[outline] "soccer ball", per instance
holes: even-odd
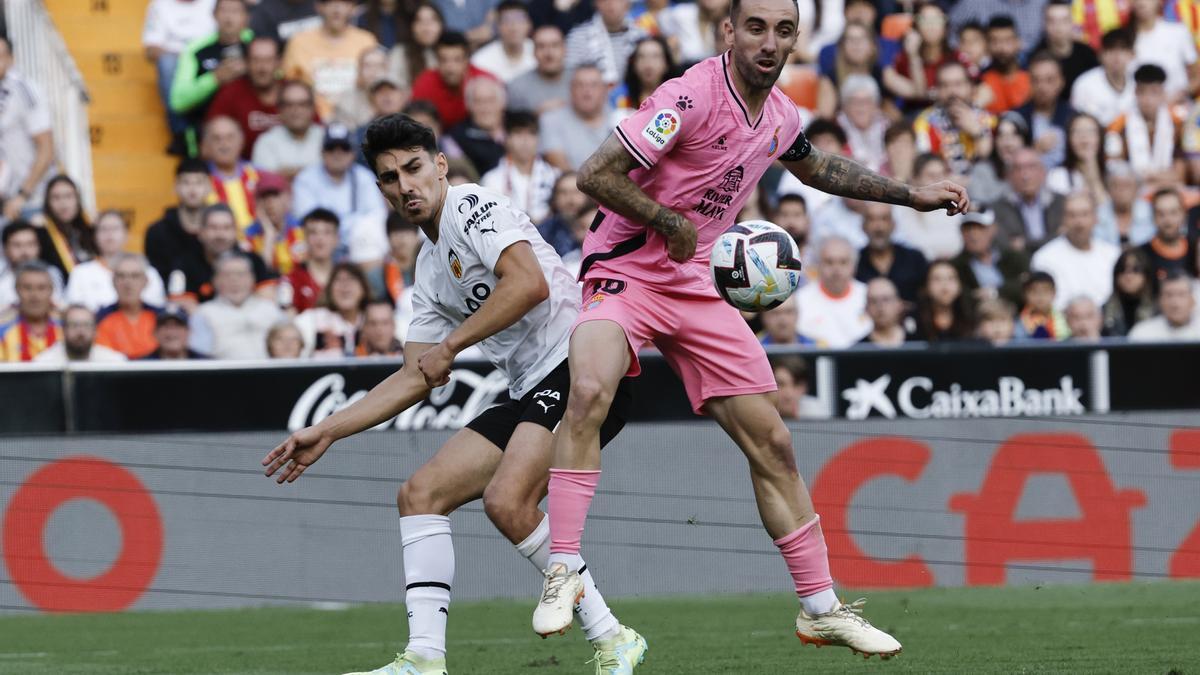
[[[788,233],[773,223],[762,220],[750,220],[730,226],[715,242],[710,255],[710,269],[715,287],[723,299],[731,305],[743,311],[760,312],[780,306],[801,284],[801,264],[797,245]]]

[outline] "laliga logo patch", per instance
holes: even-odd
[[[660,109],[643,130],[642,135],[648,140],[660,148],[665,147],[670,138],[678,132],[680,125],[680,117],[676,111],[669,109]]]
[[[779,139],[778,134],[781,127],[777,126],[775,130],[769,146],[767,156],[771,157],[777,152],[779,145]]]
[[[587,311],[600,305],[606,297],[601,293],[596,293],[592,296],[591,296],[585,304],[582,311]]]
[[[463,274],[463,268],[460,260],[457,254],[452,249],[449,254],[449,261],[451,272],[456,279],[461,279]]]

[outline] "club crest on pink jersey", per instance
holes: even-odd
[[[581,311],[587,311],[593,309],[601,304],[605,298],[605,295],[601,293],[594,293],[587,301]]]
[[[772,157],[777,152],[779,145],[779,132],[782,127],[777,126],[775,130],[769,146],[767,156]]]

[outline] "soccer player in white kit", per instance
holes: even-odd
[[[403,115],[391,115],[372,122],[365,136],[364,154],[377,175],[377,184],[394,209],[422,228],[429,239],[418,254],[413,300],[414,314],[404,347],[404,366],[354,404],[289,437],[262,460],[268,476],[283,468],[277,482],[292,482],[323,455],[333,442],[380,424],[427,397],[432,388],[448,383],[454,356],[474,344],[509,378],[511,399],[484,411],[453,437],[401,487],[398,495],[409,622],[409,644],[394,662],[372,672],[381,675],[446,675],[445,634],[454,570],[454,557],[448,513],[480,497],[491,521],[540,572],[549,566],[549,524],[537,505],[545,495],[552,454],[552,433],[565,411],[569,389],[567,354],[570,331],[578,314],[579,284],[524,214],[499,193],[471,184],[449,187],[446,158],[438,151],[432,130]],[[586,569],[584,590],[573,611],[595,649],[596,675],[626,675],[644,659],[646,641],[614,618]],[[602,443],[612,439],[623,425],[628,396],[624,389],[601,431]]]

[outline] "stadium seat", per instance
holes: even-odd
[[[818,94],[819,77],[813,66],[792,64],[785,67],[778,82],[779,88],[798,106],[811,110],[816,110]]]
[[[897,41],[902,40],[904,36],[912,26],[913,22],[912,15],[905,13],[898,13],[885,16],[881,25],[880,34],[882,38]]]

